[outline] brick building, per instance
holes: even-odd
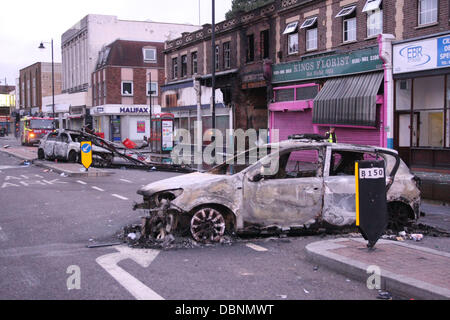
[[[404,161],[417,170],[427,166],[433,170],[437,168],[450,169],[449,147],[450,131],[448,110],[449,100],[448,76],[450,63],[448,59],[449,19],[449,0],[276,0],[266,5],[216,25],[217,86],[223,95],[223,104],[233,110],[232,121],[234,128],[256,128],[266,127],[279,130],[281,140],[293,133],[325,133],[331,125],[337,128],[338,142],[367,144],[398,149]],[[193,78],[198,77],[207,88],[211,70],[211,25],[204,25],[201,30],[184,34],[181,38],[166,42],[166,68],[167,82],[164,88],[163,107],[169,107],[172,112],[189,104],[182,100],[186,87],[193,87]],[[430,59],[433,66],[401,69],[399,49],[410,46],[419,48],[403,50],[410,62],[418,61],[422,58]],[[208,104],[208,97],[201,102]]]
[[[19,84],[20,110],[20,115],[34,115],[43,112],[43,97],[52,96],[52,63],[38,62],[20,70]],[[62,89],[61,72],[61,63],[54,63],[54,83],[55,87],[54,94],[56,95],[60,94]]]
[[[117,40],[102,49],[99,53],[95,71],[91,74],[92,92],[92,105],[91,114],[94,120],[94,128],[99,132],[104,133],[106,139],[114,141],[123,141],[128,138],[132,140],[143,140],[144,136],[149,137],[150,109],[150,99],[152,107],[152,114],[160,113],[161,108],[160,87],[164,82],[164,42],[152,42],[121,40]],[[153,92],[150,98],[149,90]]]

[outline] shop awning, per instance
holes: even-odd
[[[327,81],[322,89],[316,97],[314,101],[313,120],[313,124],[369,126],[376,127],[377,123],[376,101],[378,92],[382,83],[383,77],[383,72],[376,72],[346,77],[336,78]]]

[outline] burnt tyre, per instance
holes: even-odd
[[[403,203],[399,202],[388,203],[388,224],[387,229],[394,231],[403,231],[405,226],[409,224],[411,217],[411,210],[408,206]]]
[[[39,149],[38,152],[38,159],[40,160],[44,160],[45,158],[45,154],[43,149]]]
[[[78,161],[78,155],[76,151],[72,150],[69,153],[68,157],[68,161],[71,163],[77,163]]]
[[[196,241],[201,242],[218,242],[224,236],[226,227],[225,219],[221,212],[216,209],[209,207],[204,207],[195,212],[191,220],[190,228],[192,236]]]

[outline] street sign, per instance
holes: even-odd
[[[374,161],[359,161],[355,163],[356,206],[356,224],[360,230],[365,240],[368,240],[368,247],[373,248],[376,243],[386,229],[388,221],[386,189],[386,181],[385,164],[384,160],[376,160]]]
[[[81,142],[81,161],[84,167],[87,169],[92,165],[92,142],[84,141],[85,142]]]

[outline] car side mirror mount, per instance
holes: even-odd
[[[262,174],[258,173],[257,174],[249,178],[249,181],[252,182],[258,182],[264,179],[264,176]]]

